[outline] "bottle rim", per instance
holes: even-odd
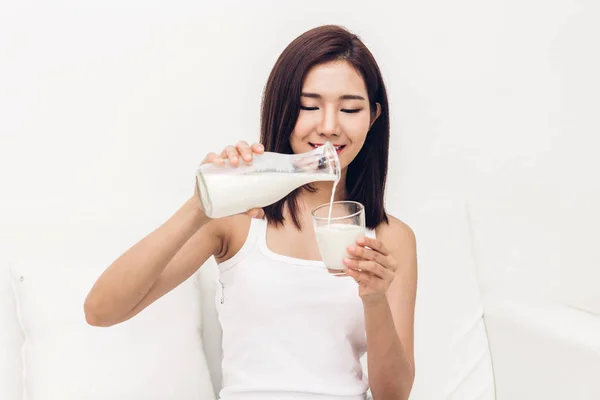
[[[341,167],[339,157],[335,148],[335,147],[331,141],[326,141],[324,144],[325,149],[324,150],[325,153],[329,152],[329,156],[326,158],[329,159],[333,164],[333,168],[336,176],[336,180],[339,180],[341,176]]]

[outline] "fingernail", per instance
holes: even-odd
[[[357,251],[355,250],[357,249],[353,246],[349,246],[348,249],[348,251],[353,252]]]
[[[364,244],[365,240],[364,237],[360,237],[357,239],[357,243],[360,244]]]

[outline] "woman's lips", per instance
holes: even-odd
[[[334,147],[338,155],[346,146],[347,145],[335,145],[334,143]],[[313,148],[317,148],[323,145],[323,143],[310,143],[309,141],[309,143]]]

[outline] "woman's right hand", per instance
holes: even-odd
[[[250,146],[246,141],[240,141],[235,146],[231,145],[224,148],[220,154],[212,152],[208,154],[202,162],[201,165],[212,163],[218,165],[224,165],[226,159],[228,160],[230,165],[235,167],[239,165],[240,159],[247,163],[251,163],[253,159],[253,154],[260,154],[264,153],[264,146],[259,143],[255,143]],[[264,212],[262,208],[255,208],[249,210],[244,213],[254,218],[261,218],[264,216]],[[199,198],[198,185],[196,183],[195,194],[198,199]]]
[[[251,146],[245,141],[240,141],[237,145],[233,146],[232,145],[225,147],[219,155],[213,152],[209,153],[201,164],[213,163],[221,166],[228,159],[230,164],[233,166],[239,166],[240,158],[247,163],[251,163],[254,154],[260,154],[264,153],[264,147],[261,143],[256,143]]]

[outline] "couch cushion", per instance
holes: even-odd
[[[462,200],[451,195],[438,194],[420,198],[404,205],[398,216],[412,227],[416,234],[419,271],[415,320],[415,351],[416,377],[411,399],[494,399],[494,382],[488,343],[483,318],[483,309],[479,291],[474,258],[472,253],[470,229],[465,204]]]
[[[15,304],[13,290],[10,280],[9,271],[7,263],[0,263],[0,399],[7,400],[21,400],[23,397],[23,375],[21,353],[23,338],[17,317]]]
[[[84,299],[95,280],[106,266],[74,261],[62,262],[43,261],[19,262],[11,265],[12,278],[16,291],[18,310],[25,337],[24,350],[25,389],[28,400],[91,400],[96,399],[126,400],[171,399],[196,400],[215,399],[200,339],[201,318],[199,285],[196,274],[132,319],[110,328],[91,327],[86,323],[83,311]]]
[[[498,399],[517,400],[542,399],[546,400],[581,399],[600,399],[600,382],[597,375],[600,370],[600,319],[595,315],[571,308],[550,299],[542,299],[534,294],[513,296],[509,301],[501,292],[494,295],[486,306],[486,320],[493,357]]]

